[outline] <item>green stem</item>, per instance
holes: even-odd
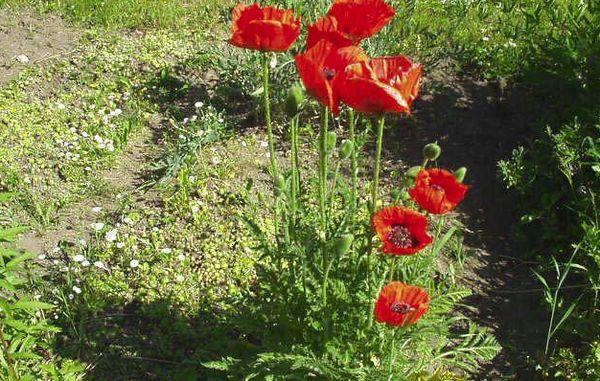
[[[324,268],[327,263],[327,257],[325,244],[326,240],[327,224],[327,211],[326,211],[328,163],[327,156],[327,135],[329,119],[328,109],[324,106],[322,116],[322,121],[320,129],[319,162],[319,201],[320,209],[321,231],[322,236],[320,238],[321,244],[322,262]]]
[[[374,169],[373,181],[371,198],[371,202],[372,214],[376,211],[377,207],[378,197],[378,191],[380,171],[383,140],[383,133],[385,122],[385,117],[381,116],[378,121],[377,133],[376,150],[375,164]]]
[[[276,157],[275,144],[272,126],[270,105],[269,90],[269,58],[267,54],[263,54],[263,92],[264,106],[267,128],[268,140],[270,157],[271,175],[273,176],[274,180],[278,174],[278,170]]]
[[[4,336],[4,327],[0,322],[0,340],[4,354],[4,358],[8,369],[9,381],[18,381],[19,379],[15,367],[14,359],[11,357],[9,345],[7,341]]]
[[[396,329],[393,329],[392,338],[391,342],[390,355],[388,367],[388,380],[392,381],[393,373],[393,364],[395,359],[396,339]]]
[[[355,133],[355,119],[354,110],[351,108],[349,108],[349,139],[353,144],[354,148],[351,155],[351,188],[352,212],[354,212],[356,208],[357,202],[357,185],[358,181],[357,176],[357,145]]]

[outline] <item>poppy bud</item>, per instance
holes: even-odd
[[[352,234],[342,234],[335,242],[335,251],[339,258],[340,257],[346,254],[349,250],[352,243],[353,243],[354,237]]]
[[[289,91],[285,104],[285,110],[288,116],[292,117],[296,115],[301,111],[305,98],[305,93],[303,88],[299,85],[293,85]]]
[[[418,175],[422,168],[419,166],[413,166],[406,172],[406,176],[409,178],[415,179]]]
[[[275,187],[277,194],[282,194],[286,187],[286,183],[284,178],[282,175],[278,175],[275,179]]]
[[[426,145],[425,145],[423,149],[423,155],[426,159],[430,160],[434,160],[438,159],[441,154],[441,148],[438,144],[434,143],[430,143]]]
[[[350,157],[354,151],[354,143],[350,140],[345,140],[342,144],[340,150],[339,155],[340,153],[340,158],[344,160]]]
[[[331,131],[327,133],[327,151],[330,151],[334,149],[337,143],[337,135],[335,132]]]
[[[458,169],[453,173],[458,182],[463,182],[467,172],[467,168],[465,167],[461,167]]]

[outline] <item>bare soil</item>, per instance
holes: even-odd
[[[32,65],[38,65],[46,61],[68,54],[76,43],[80,35],[79,31],[73,27],[66,24],[60,17],[51,15],[42,17],[37,15],[32,10],[1,10],[0,11],[0,85],[16,76],[24,69]]]

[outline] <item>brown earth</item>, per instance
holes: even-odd
[[[43,17],[36,15],[32,10],[0,10],[0,84],[1,84],[16,76],[27,67],[38,64],[51,59],[60,58],[69,53],[77,41],[80,34],[78,30],[68,25],[60,18],[52,15]]]

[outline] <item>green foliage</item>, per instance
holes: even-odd
[[[0,246],[0,361],[1,367],[0,380],[14,381],[39,379],[42,374],[53,368],[53,380],[74,380],[81,379],[76,375],[83,371],[82,367],[73,363],[66,367],[61,367],[59,362],[52,364],[44,364],[42,353],[48,348],[47,337],[52,333],[60,330],[47,322],[45,314],[56,306],[41,301],[33,293],[35,289],[31,283],[36,270],[31,266],[32,254],[18,252],[5,245],[16,240],[16,235],[27,229],[20,227],[0,229],[0,242],[6,243]]]

